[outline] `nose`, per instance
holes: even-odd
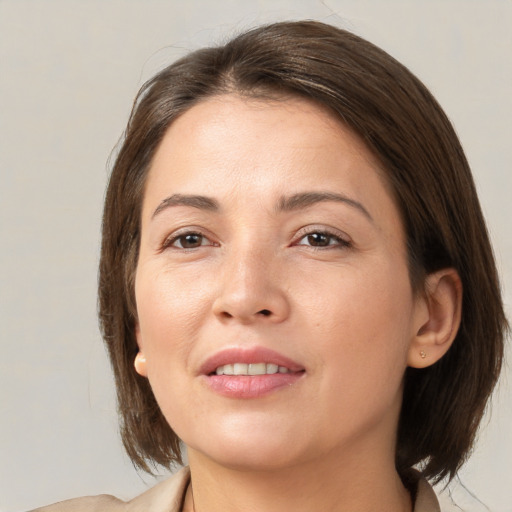
[[[223,264],[223,268],[221,272],[219,290],[213,304],[213,312],[222,322],[237,321],[243,324],[249,324],[254,322],[277,323],[284,321],[288,317],[290,310],[290,305],[285,282],[286,278],[278,262],[278,258],[270,252],[248,250],[242,251],[234,251],[233,257],[227,257]]]

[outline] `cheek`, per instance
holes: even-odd
[[[317,292],[313,302],[313,307],[309,309],[316,334],[315,350],[323,353],[323,364],[330,365],[332,360],[336,362],[339,378],[344,379],[343,375],[355,375],[363,383],[369,381],[372,374],[380,381],[390,378],[400,380],[405,370],[407,353],[411,336],[411,320],[413,309],[413,299],[407,272],[388,265],[375,265],[376,271],[357,272],[353,268],[345,272],[340,272],[337,278],[322,280],[316,279]]]
[[[180,279],[180,277],[158,269],[153,272],[149,265],[138,270],[135,289],[139,326],[138,343],[146,358],[147,377],[157,401],[171,427],[179,434],[188,429],[188,422],[184,428],[182,422],[187,418],[194,422],[194,412],[202,409],[194,405],[195,397],[189,393],[187,387],[191,353],[194,343],[198,336],[207,306],[208,298],[204,291],[204,284],[198,279]],[[182,414],[184,410],[189,411],[187,415]]]
[[[331,294],[324,294],[323,307],[318,307],[315,314],[314,337],[315,343],[311,345],[312,357],[320,358],[314,372],[319,381],[319,389],[315,396],[320,410],[329,411],[330,422],[326,422],[320,426],[326,439],[331,435],[336,436],[340,425],[346,430],[363,431],[376,425],[384,418],[397,413],[401,402],[403,376],[406,368],[407,354],[410,338],[411,291],[407,279],[393,279],[381,273],[373,275],[346,276]]]
[[[202,280],[189,275],[185,278],[183,274],[160,271],[153,271],[149,267],[138,270],[135,291],[139,324],[139,346],[144,353],[148,363],[148,371],[162,367],[167,367],[174,362],[186,363],[192,340],[196,338],[209,301],[208,291],[208,284]]]

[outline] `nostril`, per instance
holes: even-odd
[[[259,314],[263,315],[264,316],[270,316],[271,314],[271,313],[268,309],[264,309],[260,311],[259,310]]]

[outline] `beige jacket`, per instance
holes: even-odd
[[[158,484],[149,490],[128,502],[123,502],[112,496],[107,495],[79,498],[65,501],[35,510],[30,512],[180,512],[184,496],[190,480],[189,468],[185,467],[169,479]],[[437,499],[433,490],[425,480],[419,479],[414,512],[441,512]]]

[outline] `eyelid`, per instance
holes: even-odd
[[[309,225],[300,229],[296,234],[292,243],[292,245],[306,245],[298,243],[306,236],[317,233],[325,235],[340,240],[340,245],[344,247],[352,245],[352,241],[350,237],[345,233],[335,228],[329,227],[322,225]],[[335,245],[329,245],[331,246],[317,247],[313,247],[316,249],[324,249],[340,247]]]
[[[206,232],[206,230],[197,226],[186,226],[175,230],[166,236],[164,238],[160,246],[160,250],[162,251],[166,249],[172,248],[176,249],[180,251],[188,251],[193,250],[198,248],[184,248],[174,247],[173,244],[181,237],[189,235],[198,235],[204,238],[210,242],[209,244],[202,245],[199,247],[219,246],[219,243],[213,241],[213,236]]]

